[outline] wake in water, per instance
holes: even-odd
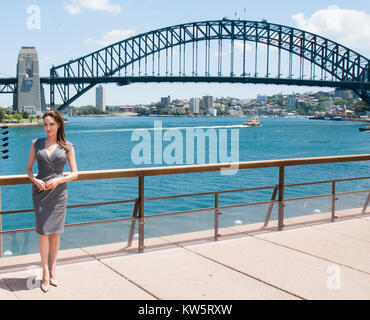
[[[114,132],[120,132],[141,131],[146,131],[151,130],[149,131],[162,130],[171,130],[192,129],[209,129],[230,128],[246,128],[249,126],[243,125],[231,125],[227,126],[198,126],[194,127],[190,126],[186,127],[165,127],[155,128],[151,127],[145,128],[130,128],[114,129],[92,130],[72,130],[68,132],[71,133],[90,133],[95,132],[93,133]]]

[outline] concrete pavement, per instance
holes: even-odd
[[[239,225],[229,228],[220,229],[221,239],[214,242],[212,230],[145,239],[145,252],[141,254],[137,252],[137,241],[134,241],[131,248],[126,248],[124,243],[119,243],[60,251],[58,258],[57,276],[60,283],[60,287],[53,287],[45,294],[40,290],[39,283],[42,275],[39,254],[0,258],[0,299],[103,299],[138,300],[174,299],[209,300],[219,299],[232,300],[267,299],[272,300],[311,299],[370,299],[370,214],[360,215],[360,208],[338,212],[336,222],[330,222],[330,213],[285,219],[283,232],[277,231],[276,221],[271,221],[267,228],[263,228],[262,224],[246,225]]]

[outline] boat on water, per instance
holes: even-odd
[[[327,114],[324,116],[310,116],[306,117],[309,119],[316,120],[326,120],[339,121],[343,120],[342,118],[338,116],[334,116],[333,114]]]
[[[367,126],[359,128],[359,131],[364,132],[370,133],[370,126]]]
[[[309,116],[306,118],[313,120],[324,120],[324,117],[322,116]]]
[[[341,121],[342,119],[341,117],[335,116],[331,114],[328,114],[324,116],[324,120],[330,120],[337,121]]]
[[[243,123],[243,125],[255,127],[262,126],[260,122],[259,121],[258,117],[254,116],[251,119]]]

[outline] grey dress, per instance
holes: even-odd
[[[68,196],[66,183],[59,184],[56,188],[47,190],[41,190],[32,182],[32,196],[35,213],[36,232],[41,235],[58,234],[64,232],[64,226]],[[45,146],[45,138],[39,138],[32,141],[35,151],[35,156],[37,160],[39,173],[36,178],[46,182],[53,178],[59,177],[63,177],[63,169],[66,163],[68,152],[58,145],[50,156],[47,153]],[[69,147],[73,146],[72,142],[66,141]]]

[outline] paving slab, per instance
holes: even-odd
[[[285,292],[237,272],[200,256],[182,248],[176,248],[161,251],[141,254],[133,256],[110,258],[101,260],[107,265],[125,275],[148,290],[159,298],[168,300],[177,299],[215,300],[220,299],[232,300],[251,299],[295,299],[297,298]]]
[[[338,233],[329,232],[323,229],[314,228],[310,227],[291,230],[286,230],[282,232],[278,232],[258,235],[256,237],[284,246],[315,256],[323,258],[338,264],[344,265],[364,272],[370,273],[370,246],[367,241],[361,240]],[[330,223],[327,227],[332,227]],[[347,228],[351,227],[349,224]]]
[[[41,266],[41,261],[40,254],[38,253],[36,254],[22,255],[16,256],[4,257],[0,258],[0,274],[8,272],[22,271],[26,270],[31,266]],[[58,253],[58,257],[57,264],[59,265],[65,263],[86,261],[93,260],[93,258],[80,248],[76,248],[74,249],[60,250]]]
[[[208,230],[193,232],[178,234],[163,236],[161,236],[161,239],[178,246],[182,246],[186,245],[211,242],[214,241],[214,229],[210,229],[212,230]],[[218,231],[220,240],[225,239],[239,237],[244,236],[244,234],[238,230],[233,227],[229,227],[225,228],[219,228]]]
[[[121,243],[116,243],[93,246],[83,248],[83,251],[97,259],[101,259],[106,258],[119,256],[120,257],[128,255],[134,255],[138,254],[138,240],[133,240],[130,247],[127,246],[127,242]],[[176,245],[170,243],[164,239],[160,238],[149,238],[144,240],[145,252],[157,251],[162,249],[175,248]]]
[[[216,244],[211,243],[186,247],[190,250],[218,262],[275,286],[300,297],[304,299],[370,299],[370,276],[365,273],[331,263],[322,259],[291,249],[254,237],[245,237],[245,238],[225,240]],[[339,278],[339,281],[332,281]]]
[[[323,213],[318,213],[286,218],[284,220],[284,226],[285,230],[304,227],[319,225],[324,224],[331,222],[331,212],[325,212]],[[228,228],[239,232],[242,234],[255,235],[255,234],[271,232],[276,231],[278,226],[278,220],[270,220],[266,226],[264,226],[264,222],[250,224],[236,225]],[[337,220],[338,221],[356,218],[361,212],[362,208],[356,208],[354,209],[350,209],[338,211],[336,212]]]
[[[370,242],[370,220],[364,219],[354,219],[350,221],[338,221],[334,223],[314,226],[316,229],[320,229],[344,235],[361,240]],[[370,246],[369,249],[370,251]]]
[[[61,284],[57,287],[50,286],[50,290],[46,293],[42,292],[40,288],[40,281],[42,277],[42,272],[41,268],[32,269],[20,272],[4,274],[2,276],[3,280],[17,298],[22,300],[35,299],[41,300],[50,299],[58,299],[75,300],[79,299],[90,300],[103,300],[107,299],[116,300],[151,300],[155,298],[123,277],[101,263],[97,261],[90,261],[58,266],[57,269],[58,280]],[[0,298],[6,289],[0,287]]]

